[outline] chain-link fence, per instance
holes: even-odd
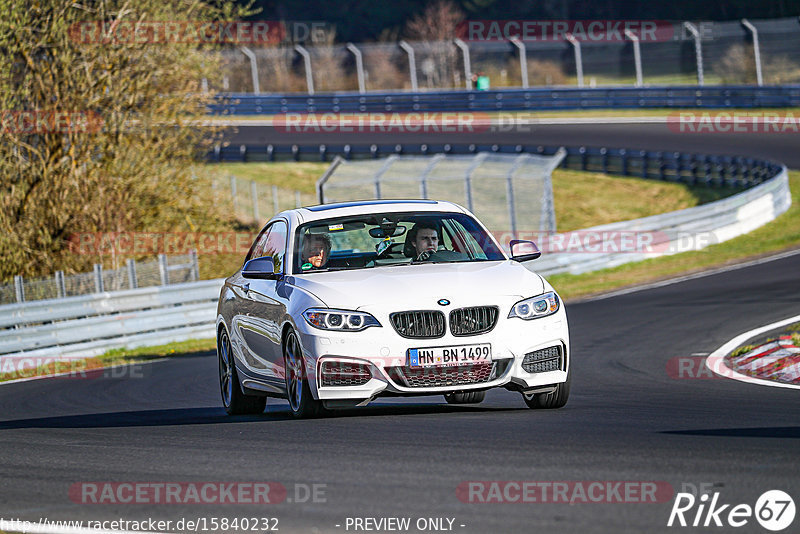
[[[215,178],[212,183],[217,202],[229,204],[237,218],[260,225],[277,213],[287,209],[316,204],[316,196],[312,193],[307,193],[296,190],[291,190],[272,185],[260,183],[254,180],[247,180],[232,175],[225,178]]]
[[[213,88],[222,92],[251,93],[257,88],[252,76],[255,69],[259,92],[359,91],[358,53],[362,57],[364,89],[370,91],[453,89],[470,87],[467,79],[479,74],[487,76],[492,87],[548,86],[573,85],[635,85],[640,75],[644,85],[697,84],[702,77],[704,84],[754,84],[758,83],[769,84],[800,82],[800,21],[796,18],[745,21],[672,23],[665,38],[640,40],[638,63],[635,41],[642,32],[616,39],[593,39],[578,35],[571,43],[562,34],[550,40],[513,42],[507,39],[463,42],[468,51],[467,57],[454,41],[342,44],[331,44],[253,48],[252,62],[240,48],[222,51],[224,65],[220,79],[212,82]],[[311,67],[310,84],[302,51],[308,52]]]
[[[142,261],[128,260],[125,267],[114,269],[103,269],[101,265],[96,264],[93,272],[66,275],[60,270],[50,277],[32,278],[28,279],[21,276],[14,276],[14,283],[0,285],[0,304],[60,298],[103,292],[196,281],[199,280],[198,256],[194,251],[189,254],[179,255],[170,255],[160,254],[155,261]]]
[[[320,184],[322,199],[326,203],[354,200],[381,199],[431,199],[453,201],[472,211],[491,231],[502,232],[555,231],[556,224],[552,192],[551,173],[566,154],[561,150],[553,156],[496,154],[483,152],[475,155],[393,156],[384,159],[352,161],[337,158]]]

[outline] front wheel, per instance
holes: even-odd
[[[313,417],[323,413],[322,403],[312,397],[306,375],[304,359],[296,334],[292,331],[286,337],[283,350],[284,354],[285,376],[288,401],[293,416],[298,418]]]
[[[221,394],[224,408],[229,415],[250,414],[258,414],[264,411],[266,404],[266,397],[245,395],[242,391],[235,365],[228,332],[223,329],[218,336],[218,343],[217,347],[219,366],[219,375]]]
[[[571,374],[569,374],[565,382],[557,385],[554,391],[550,393],[541,393],[527,394],[523,393],[523,397],[528,407],[534,409],[555,409],[563,407],[567,402],[569,397],[571,381]]]

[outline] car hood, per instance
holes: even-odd
[[[404,265],[370,268],[348,271],[321,272],[294,277],[294,284],[316,296],[329,307],[355,310],[361,308],[368,308],[378,304],[408,305],[418,309],[434,306],[439,299],[447,299],[457,304],[466,300],[488,302],[499,297],[515,297],[520,299],[540,294],[545,289],[541,278],[517,262],[507,260],[486,262]]]

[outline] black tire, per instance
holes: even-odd
[[[557,385],[554,391],[550,393],[546,393],[532,394],[528,395],[523,393],[523,397],[528,407],[534,409],[555,409],[563,407],[567,403],[570,393],[571,373],[565,382]]]
[[[305,418],[314,417],[324,414],[322,403],[312,397],[306,376],[305,366],[299,342],[295,333],[290,330],[285,339],[283,345],[287,397],[292,415],[297,418]]]
[[[485,399],[486,391],[470,391],[468,392],[461,392],[449,393],[444,395],[446,401],[450,404],[476,404],[481,402]]]
[[[229,415],[252,414],[259,414],[264,411],[266,404],[266,397],[244,394],[241,387],[235,365],[228,332],[224,328],[219,332],[217,346],[219,369],[220,388],[224,408]]]

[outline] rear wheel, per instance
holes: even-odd
[[[224,408],[229,415],[248,414],[257,414],[264,411],[266,403],[266,397],[245,395],[242,391],[235,365],[229,335],[223,328],[218,336],[218,344],[217,349],[218,353],[220,388]]]
[[[527,394],[523,393],[523,397],[528,407],[534,409],[555,409],[563,407],[567,402],[569,397],[571,381],[571,375],[568,375],[567,380],[563,383],[557,385],[551,393],[541,393]]]
[[[485,399],[486,391],[470,391],[468,392],[461,392],[449,393],[444,395],[446,401],[450,404],[474,404],[482,402]]]
[[[320,401],[316,400],[312,397],[306,375],[304,360],[297,336],[291,330],[284,341],[284,353],[285,375],[287,393],[290,409],[293,415],[298,418],[313,417],[322,414],[324,410]]]

